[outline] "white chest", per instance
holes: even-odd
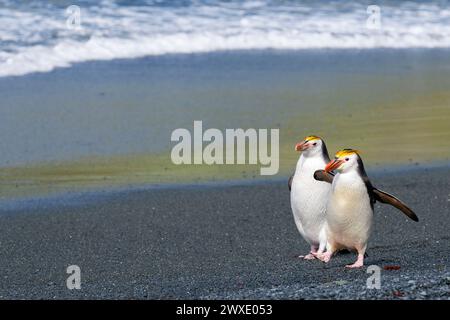
[[[291,203],[294,213],[302,217],[309,216],[314,216],[324,211],[326,207],[327,197],[332,186],[328,183],[315,180],[313,176],[315,171],[319,170],[324,168],[326,164],[324,160],[320,158],[314,159],[316,158],[310,159],[300,158],[296,168],[296,171],[292,182],[291,197]]]
[[[370,202],[370,198],[365,184],[361,177],[356,173],[346,173],[344,174],[337,174],[334,179],[330,196],[327,207],[327,220],[330,227],[336,230],[344,230],[348,229],[357,230],[365,230],[366,233],[369,229],[371,224],[373,212]]]

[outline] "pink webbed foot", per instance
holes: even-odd
[[[313,253],[314,256],[321,261],[327,263],[330,261],[332,254],[331,252],[327,252],[323,253]]]
[[[351,269],[363,267],[363,265],[364,255],[360,255],[359,253],[357,261],[354,263],[350,265],[346,265],[345,267],[347,268],[351,268]]]
[[[299,258],[301,258],[305,260],[314,260],[316,257],[311,253],[310,253],[306,255],[300,255]]]
[[[317,247],[313,245],[311,245],[310,250],[310,252],[306,255],[300,255],[299,258],[301,258],[305,260],[312,260],[316,259],[315,254],[317,251]]]
[[[345,268],[349,268],[350,269],[363,267],[363,263],[355,262],[355,263],[350,265],[346,265]]]

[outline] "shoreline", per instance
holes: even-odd
[[[170,161],[171,133],[178,128],[192,129],[193,121],[202,120],[206,128],[268,128],[280,130],[279,176],[287,176],[293,171],[299,155],[291,149],[305,135],[315,134],[323,137],[330,152],[347,147],[361,150],[366,167],[450,161],[450,132],[447,125],[450,120],[450,61],[448,51],[435,49],[399,50],[336,50],[330,49],[304,52],[268,50],[221,52],[203,54],[153,57],[85,63],[45,74],[34,74],[12,79],[0,78],[0,91],[4,94],[0,106],[0,132],[2,138],[0,165],[0,194],[4,199],[119,186],[234,180],[259,180],[260,165],[209,166],[205,165],[176,166]]]
[[[0,160],[0,167],[28,166],[37,163],[65,161],[87,158],[153,154],[166,156],[173,145],[170,141],[171,132],[177,128],[192,128],[193,120],[202,120],[207,128],[280,128],[280,153],[289,160],[296,157],[290,153],[299,136],[313,133],[324,136],[330,146],[371,149],[382,145],[390,149],[404,145],[407,149],[400,155],[402,160],[447,159],[450,155],[436,149],[438,141],[442,149],[446,147],[448,134],[445,122],[448,118],[450,58],[447,50],[427,49],[415,51],[383,50],[321,50],[309,52],[259,51],[198,54],[193,56],[163,56],[124,60],[89,62],[44,74],[33,74],[16,78],[0,78],[0,91],[4,96],[1,102],[0,132],[5,138],[3,145],[4,156]],[[419,131],[435,140],[430,146],[432,154],[429,158],[420,154],[399,130],[399,126],[411,133],[413,138],[422,141],[415,133]],[[397,138],[391,146],[385,144],[386,138],[393,135]],[[374,151],[369,150],[375,162],[379,160]]]
[[[167,53],[156,55],[149,55],[108,59],[89,60],[73,63],[68,66],[59,66],[49,71],[34,71],[26,74],[16,75],[1,76],[0,80],[12,80],[27,77],[36,77],[50,75],[53,73],[58,73],[74,69],[88,67],[95,67],[96,64],[119,64],[133,63],[137,61],[141,61],[157,59],[174,59],[181,60],[206,56],[212,58],[220,56],[247,55],[273,55],[278,56],[291,55],[300,55],[304,54],[308,55],[321,54],[346,54],[357,55],[363,53],[397,54],[400,53],[426,54],[431,52],[450,53],[450,48],[446,47],[412,47],[404,48],[386,47],[360,48],[357,47],[353,48],[322,48],[284,49],[262,48],[238,49],[229,49],[199,52],[175,53]]]
[[[203,190],[211,188],[245,187],[247,186],[254,187],[259,185],[287,183],[289,175],[281,176],[278,174],[269,179],[267,176],[251,179],[224,179],[197,181],[198,182],[191,181],[175,183],[149,183],[112,185],[94,186],[82,188],[64,190],[46,194],[30,194],[25,196],[13,197],[4,197],[0,199],[0,216],[2,211],[23,208],[30,208],[41,205],[56,205],[63,202],[70,203],[74,205],[88,201],[94,201],[99,197],[107,197],[116,194],[144,191]],[[386,165],[368,169],[369,176],[381,179],[392,174],[401,175],[422,171],[450,169],[450,162],[442,161],[433,162],[431,163],[399,165]]]

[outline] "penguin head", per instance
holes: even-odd
[[[311,156],[320,155],[324,153],[325,150],[327,153],[325,144],[321,138],[317,136],[308,136],[304,138],[304,140],[300,142],[295,145],[295,150],[297,151],[301,151],[303,155],[307,156]]]
[[[359,155],[357,150],[349,149],[344,149],[336,153],[334,160],[330,161],[325,167],[325,171],[330,172],[335,170],[338,172],[342,173],[358,169],[361,162]]]

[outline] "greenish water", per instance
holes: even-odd
[[[298,154],[292,148],[305,135],[315,134],[324,137],[331,153],[345,147],[359,148],[365,161],[370,167],[448,161],[450,157],[450,55],[448,50],[365,50],[359,51],[241,52],[214,54],[170,56],[85,64],[51,73],[0,79],[1,107],[0,127],[2,155],[0,172],[2,197],[12,197],[100,187],[179,182],[211,181],[229,179],[262,179],[257,165],[196,165],[174,166],[170,160],[170,134],[174,129],[182,127],[192,130],[193,120],[202,120],[205,128],[280,128],[280,177],[292,173]]]

